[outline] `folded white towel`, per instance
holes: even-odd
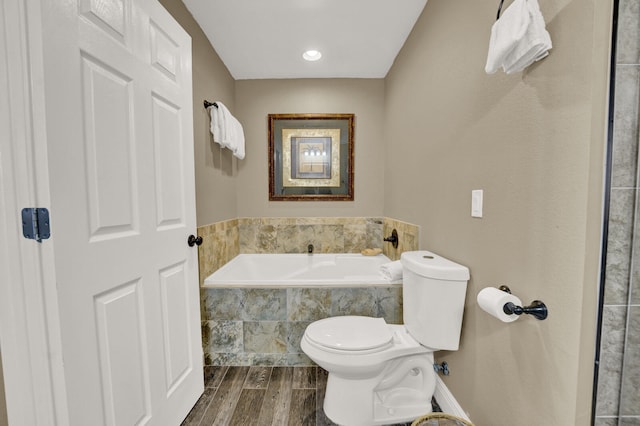
[[[515,0],[511,5],[495,23],[492,28],[489,50],[485,70],[489,74],[494,73],[500,66],[508,74],[521,71],[534,62],[547,56],[552,46],[549,34],[546,30],[544,21],[537,0]]]
[[[209,115],[211,116],[210,127],[211,133],[213,136],[213,141],[223,147],[222,142],[224,139],[223,130],[224,132],[224,123],[222,122],[224,118],[217,107],[213,106],[209,108]]]
[[[245,157],[245,140],[242,126],[239,121],[235,118],[224,104],[220,101],[216,101],[217,107],[210,107],[211,122],[210,126],[211,132],[214,138],[214,142],[218,143],[221,147],[230,149],[237,158],[242,159]]]
[[[233,155],[239,159],[243,159],[245,156],[245,140],[244,135],[243,128],[241,124],[235,117],[231,116],[231,124],[230,126],[232,130],[233,136],[231,139],[232,143],[231,148],[233,152]]]
[[[222,148],[227,147],[225,144],[227,140],[225,132],[226,132],[226,127],[224,119],[225,117],[220,107],[221,102],[217,101],[216,103],[219,107],[213,106],[209,108],[210,118],[210,130],[213,136],[214,142],[215,142],[221,145]]]
[[[489,48],[485,69],[486,73],[490,74],[494,73],[502,66],[504,59],[519,42],[523,38],[530,23],[530,15],[526,3],[527,0],[514,0],[514,2],[504,11],[502,15],[492,26]]]
[[[534,62],[548,56],[548,52],[552,47],[550,36],[545,27],[545,23],[537,0],[527,0],[527,8],[531,21],[524,36],[509,54],[505,58],[503,64],[504,71],[508,74],[519,72],[523,70]]]
[[[402,279],[403,271],[401,262],[400,260],[387,263],[380,266],[380,272],[382,276],[386,279],[390,281],[394,281]]]

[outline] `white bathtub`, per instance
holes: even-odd
[[[204,287],[286,288],[291,287],[329,287],[380,286],[401,285],[401,281],[388,281],[380,273],[380,265],[390,262],[389,258],[381,254],[376,256],[364,256],[360,254],[240,254],[204,280]]]

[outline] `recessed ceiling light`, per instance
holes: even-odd
[[[303,57],[305,60],[310,61],[315,61],[319,60],[322,56],[322,55],[319,51],[315,50],[307,50],[309,51],[304,52]]]

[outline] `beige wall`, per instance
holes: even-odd
[[[238,216],[243,217],[375,216],[381,216],[383,206],[384,160],[383,116],[384,98],[384,81],[380,79],[309,79],[305,80],[240,80],[236,82],[236,114],[244,127],[246,143],[246,158],[240,162],[237,184],[238,198]],[[268,151],[267,116],[271,113],[355,113],[355,161],[354,202],[268,202]]]
[[[195,158],[197,221],[198,226],[237,217],[236,202],[236,182],[238,174],[237,162],[228,151],[220,149],[218,145],[213,143],[209,131],[210,118],[203,106],[203,100],[223,102],[231,111],[235,113],[234,81],[227,69],[188,10],[180,0],[159,0],[163,5],[192,37],[192,50]]]
[[[460,351],[440,353],[440,360],[448,360],[453,373],[445,380],[477,426],[522,425],[589,425],[600,235],[610,10],[612,1],[539,0],[555,46],[550,56],[522,73],[510,76],[499,73],[488,76],[483,71],[496,1],[430,0],[386,80],[233,80],[179,0],[161,0],[193,37],[198,225],[239,217],[386,216],[420,225],[420,246],[470,266],[471,272]],[[351,112],[356,114],[355,202],[269,202],[267,191],[267,113]],[[546,301],[551,313],[546,322],[525,318],[506,326],[478,309],[474,299],[482,287],[506,284],[527,303],[536,298]],[[202,98],[224,101],[245,126],[247,159],[239,162],[212,146],[208,131],[209,120],[201,106]],[[484,219],[470,218],[470,190],[485,189]]]
[[[486,75],[484,69],[490,32],[497,1],[430,0],[386,80],[385,113],[386,154],[384,214],[421,225],[421,246],[469,266],[471,271],[460,351],[440,353],[440,360],[447,360],[452,371],[446,383],[478,426],[519,425],[589,425],[600,235],[609,31],[611,1],[539,0],[554,46],[550,56],[522,73]],[[548,304],[551,313],[545,322],[526,317],[508,326],[478,309],[474,298],[482,287],[506,284],[526,303],[539,298]],[[470,217],[470,201],[472,189],[484,189],[484,219]]]
[[[7,410],[5,396],[3,373],[1,358],[0,355],[0,426],[7,426],[8,424]]]

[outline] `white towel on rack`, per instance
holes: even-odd
[[[209,111],[211,120],[210,121],[210,130],[213,136],[214,142],[218,143],[222,148],[228,148],[227,144],[228,140],[226,136],[226,130],[225,117],[222,112],[219,106],[210,106]],[[220,105],[220,102],[216,102],[216,105]]]
[[[542,59],[548,55],[552,45],[549,33],[546,31],[544,19],[541,13],[537,0],[527,0],[527,6],[531,21],[524,36],[509,54],[505,58],[503,64],[504,71],[508,74],[519,72],[533,63]]]
[[[521,40],[523,38],[530,23],[530,16],[527,9],[526,0],[516,0],[503,12],[501,17],[492,25],[489,48],[485,70],[489,74],[495,73],[502,65],[505,58]]]
[[[506,73],[519,72],[534,62],[547,56],[551,45],[551,39],[545,28],[545,24],[537,0],[515,0],[505,11],[492,27],[489,50],[485,70],[488,74],[495,73],[501,66]]]
[[[403,274],[403,270],[402,265],[400,260],[387,263],[380,266],[380,273],[386,280],[390,281],[394,281],[402,279]]]
[[[224,104],[220,101],[216,101],[217,107],[211,107],[210,110],[211,121],[210,126],[211,132],[214,138],[214,142],[218,143],[221,147],[230,149],[235,157],[242,159],[245,157],[245,141],[243,128],[239,121],[235,118]]]

